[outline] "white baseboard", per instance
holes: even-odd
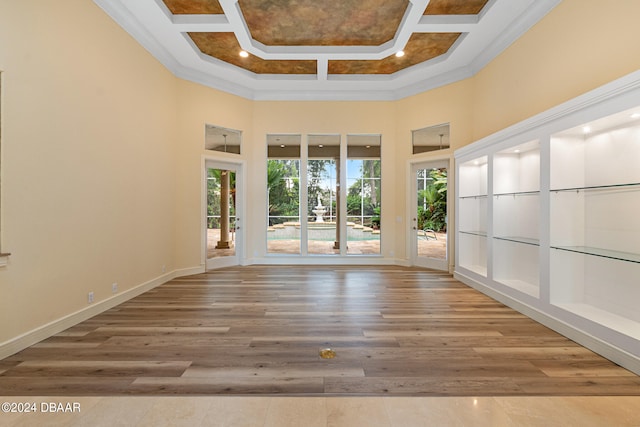
[[[454,278],[519,312],[570,339],[597,353],[619,365],[639,375],[640,375],[640,359],[632,354],[584,331],[568,323],[538,309],[513,298],[481,283],[466,275],[459,272],[454,272]]]
[[[12,355],[22,350],[103,312],[167,282],[175,278],[204,272],[204,267],[196,267],[194,268],[181,269],[170,272],[103,300],[63,317],[46,324],[0,344],[0,360]]]
[[[174,278],[204,273],[206,269],[204,265],[200,265],[202,266],[189,268],[175,270],[172,272],[173,276],[170,280]]]

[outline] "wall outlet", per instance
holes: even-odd
[[[88,303],[90,304],[94,302],[94,293],[93,291],[88,293]]]
[[[112,293],[115,294],[118,292],[118,285],[117,283],[113,283],[112,286]]]

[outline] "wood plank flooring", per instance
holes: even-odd
[[[223,394],[496,396],[569,395],[640,395],[640,377],[453,279],[450,275],[430,270],[389,266],[251,266],[227,268],[171,281],[0,362],[0,395],[194,395]],[[336,350],[335,359],[321,359],[318,351],[327,347]]]

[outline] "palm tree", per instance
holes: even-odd
[[[431,181],[424,189],[419,191],[418,196],[424,200],[426,207],[421,213],[421,222],[420,227],[430,229],[436,231],[446,231],[446,218],[447,206],[446,202],[447,192],[447,179],[446,170],[434,169],[429,172]]]

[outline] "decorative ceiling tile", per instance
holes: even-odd
[[[394,38],[409,3],[407,0],[240,0],[239,5],[251,34],[254,39],[266,45],[277,46],[343,46],[347,45],[360,46],[376,46],[384,44]]]
[[[488,2],[488,0],[431,0],[428,5],[425,11],[424,15],[474,15],[479,13]]]
[[[218,1],[219,0],[163,0],[164,3],[173,15],[184,14],[223,14],[223,10]]]
[[[239,53],[242,49],[237,40],[234,33],[209,33],[199,32],[188,34],[200,51],[205,54],[249,71],[259,74],[316,74],[317,70],[317,64],[315,60],[264,60],[253,55],[250,55],[246,58],[240,57]]]
[[[405,55],[399,58],[394,55],[388,57],[381,60],[341,60],[329,61],[329,74],[391,74],[406,68],[434,58],[446,53],[459,37],[462,33],[415,33],[411,37],[404,50]]]

